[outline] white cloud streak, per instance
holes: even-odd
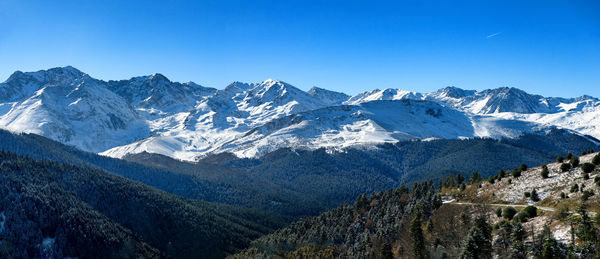
[[[491,34],[487,36],[486,35],[486,39],[490,39],[501,34],[503,32],[499,32]]]

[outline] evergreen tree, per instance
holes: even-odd
[[[522,165],[521,163],[520,170],[522,171],[526,171],[528,167],[527,166],[527,165],[523,163]]]
[[[545,164],[542,168],[541,175],[543,179],[548,178],[549,174],[549,171],[547,166]]]
[[[481,182],[483,179],[480,173],[478,172],[473,172],[473,174],[471,175],[469,183],[471,184],[475,184]]]
[[[577,156],[573,156],[570,160],[571,167],[574,168],[578,166],[580,162],[579,158]]]
[[[600,153],[599,153],[595,155],[592,160],[592,163],[596,165],[600,165]]]
[[[491,235],[491,228],[483,218],[477,218],[476,221],[476,225],[471,228],[466,238],[463,242],[463,246],[459,258],[464,259],[492,258]],[[481,230],[481,227],[486,228]]]
[[[592,172],[595,168],[595,165],[591,163],[583,163],[581,167],[584,173],[588,173],[588,174]]]
[[[573,156],[572,153],[569,152],[568,154],[567,152],[566,159],[570,160]]]
[[[511,207],[505,207],[503,211],[503,217],[509,220],[511,220],[517,212],[515,208]]]
[[[581,216],[580,220],[579,220],[577,229],[576,234],[579,239],[585,242],[590,242],[595,243],[597,240],[597,232],[589,215],[586,208],[585,204],[583,204],[579,207],[578,212]]]
[[[501,209],[500,207],[496,209],[495,213],[497,217],[502,217],[502,207]]]
[[[544,227],[540,235],[541,247],[539,257],[543,259],[564,258],[565,255],[559,244],[553,235],[548,225],[544,225]]]
[[[511,238],[511,246],[509,256],[511,258],[522,258],[524,259],[526,254],[526,248],[524,244],[523,243],[525,236],[526,233],[524,228],[523,227],[520,222],[515,222],[513,225],[512,229]]]
[[[427,258],[427,254],[426,250],[425,241],[423,234],[422,227],[422,213],[420,210],[416,210],[415,214],[411,222],[410,227],[410,235],[412,246],[412,252],[413,258],[418,259],[422,259]]]
[[[571,169],[571,165],[568,163],[565,163],[561,164],[560,168],[562,172],[566,172],[570,170],[568,169]]]
[[[459,173],[456,177],[456,181],[457,185],[462,185],[460,184],[464,183],[465,179],[464,176],[463,176],[460,174]]]
[[[517,178],[521,176],[521,170],[519,168],[515,168],[514,170],[513,168],[512,175],[515,178]]]
[[[556,159],[556,162],[561,163],[565,160],[564,159],[562,156],[558,156]]]
[[[531,200],[534,202],[538,202],[540,199],[536,190],[537,189],[533,189],[531,193]]]

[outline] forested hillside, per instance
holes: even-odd
[[[101,169],[115,174],[183,197],[259,209],[292,216],[303,215],[314,215],[327,208],[317,202],[308,200],[301,195],[286,189],[258,179],[249,179],[247,175],[242,174],[237,170],[221,166],[202,167],[197,170],[179,170],[175,167],[167,167],[161,168],[145,166],[149,162],[134,163],[123,160],[103,156],[79,150],[74,148],[35,134],[14,134],[4,130],[0,130],[0,149],[22,155],[26,155],[38,159],[48,160],[67,163],[88,168]]]
[[[267,189],[275,187],[288,190],[316,203],[324,204],[328,208],[334,208],[345,201],[352,202],[359,194],[380,191],[431,179],[436,183],[448,175],[457,174],[469,175],[477,170],[485,177],[496,173],[498,168],[517,168],[521,163],[538,164],[554,159],[559,154],[597,148],[596,144],[581,136],[572,134],[567,131],[555,129],[543,135],[533,134],[524,135],[516,139],[505,139],[501,140],[487,139],[408,141],[389,144],[367,149],[347,149],[342,152],[331,152],[325,149],[305,150],[280,149],[257,159],[239,159],[232,155],[223,154],[207,157],[196,163],[181,162],[167,157],[145,153],[126,157],[129,160],[180,172],[192,172],[198,175],[209,175],[212,179],[226,182],[234,186],[246,186],[249,182],[257,186],[263,186]],[[206,170],[214,167],[230,169],[238,174],[227,173],[213,174],[214,170]]]
[[[103,171],[54,162],[37,160],[1,151],[0,156],[0,258],[36,258],[40,256],[89,258],[220,258],[247,246],[250,241],[283,225],[284,219],[276,215],[195,200],[188,200]]]
[[[405,187],[359,196],[353,205],[346,204],[318,216],[300,220],[287,227],[253,241],[251,247],[231,258],[458,258],[465,259],[488,258],[600,258],[600,196],[600,155],[590,150],[582,152],[581,158],[571,154],[558,157],[559,162],[532,168],[524,164],[508,171],[503,170],[485,180],[480,173],[473,173],[468,179],[461,175],[452,175],[441,181],[440,188],[436,190],[432,181],[414,184],[411,190]]]

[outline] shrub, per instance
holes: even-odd
[[[537,207],[533,206],[528,206],[523,209],[523,210],[529,218],[533,218],[537,216]]]
[[[581,197],[582,201],[587,201],[589,198],[590,197],[594,195],[595,193],[593,191],[589,190],[585,190],[584,192],[583,190],[583,193]]]
[[[600,181],[600,175],[599,175],[595,177],[594,180],[595,183],[599,183]]]
[[[567,153],[566,158],[567,159],[571,159],[573,157],[572,153],[568,152],[570,153]]]
[[[517,222],[521,222],[522,223],[527,221],[527,214],[521,211],[521,212],[518,213],[514,216],[513,221]]]
[[[541,174],[542,178],[548,178],[549,174],[549,170],[548,170],[547,166],[544,165],[542,169]]]
[[[573,168],[577,167],[579,165],[580,161],[578,157],[575,156],[570,159],[570,163]]]
[[[518,168],[516,168],[512,170],[512,176],[515,178],[517,178],[521,176],[521,170]]]
[[[526,171],[528,169],[527,165],[523,163],[522,165],[521,163],[520,170],[522,171]]]
[[[588,180],[590,178],[589,173],[584,173],[583,178],[585,179],[583,180]]]
[[[562,199],[568,198],[567,197],[567,195],[563,192],[561,192],[560,197]]]
[[[502,208],[497,208],[495,212],[496,216],[498,217],[502,217]]]
[[[595,155],[592,160],[592,163],[596,165],[600,165],[600,153],[599,153]]]
[[[506,175],[504,170],[500,169],[502,170],[500,170],[498,176],[499,174],[499,179],[501,179],[502,178],[506,176],[504,175]]]
[[[517,210],[515,208],[511,207],[507,207],[503,209],[503,214],[501,215],[505,218],[509,220],[512,220],[515,215],[517,214]]]
[[[562,156],[558,156],[556,159],[556,162],[561,163],[565,160],[564,159]]]
[[[584,173],[590,173],[595,169],[595,165],[591,163],[583,163],[581,167]]]
[[[512,184],[512,179],[509,179],[508,182],[510,184]]]
[[[561,164],[560,168],[562,172],[567,172],[570,168],[571,170],[571,165],[568,163],[564,163],[562,164]]]
[[[581,154],[581,156],[587,155],[587,152],[586,151],[582,151]]]
[[[578,192],[579,188],[578,184],[574,184],[571,188],[570,191],[571,193],[576,192]]]
[[[530,198],[531,197],[531,193],[529,192],[524,192],[524,196],[527,198]]]
[[[535,202],[538,202],[540,199],[536,190],[534,188],[531,193],[531,200]]]
[[[493,176],[490,176],[488,177],[488,181],[490,184],[494,184],[495,182],[495,180]]]

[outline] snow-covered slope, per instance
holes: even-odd
[[[344,103],[347,104],[358,104],[371,101],[380,100],[391,100],[414,99],[423,99],[423,94],[399,89],[387,88],[389,89],[381,90],[377,89],[361,93],[350,98]]]
[[[27,73],[16,72],[0,85],[0,127],[19,132],[33,132],[90,151],[116,157],[142,152],[158,153],[180,159],[193,160],[211,153],[232,152],[239,156],[254,157],[285,147],[314,149],[322,147],[336,149],[352,146],[369,146],[380,143],[412,139],[488,137],[514,137],[527,132],[542,132],[545,128],[557,126],[600,138],[600,100],[587,96],[576,98],[551,98],[530,94],[515,88],[499,88],[480,92],[450,87],[426,94],[397,89],[373,90],[350,97],[345,94],[315,87],[306,92],[282,81],[270,79],[260,83],[235,82],[220,90],[204,87],[191,82],[185,83],[172,82],[160,73],[117,81],[97,80],[71,66]]]
[[[325,89],[317,87],[312,87],[307,93],[321,101],[323,103],[329,106],[338,105],[342,104],[344,102],[350,98],[347,94],[339,92],[332,91]]]
[[[125,100],[104,87],[101,82],[71,67],[64,68],[28,73],[15,72],[5,83],[0,84],[0,103],[0,126],[13,131],[36,133],[93,152],[100,152],[114,146],[123,145],[147,136],[147,131],[145,123]]]

